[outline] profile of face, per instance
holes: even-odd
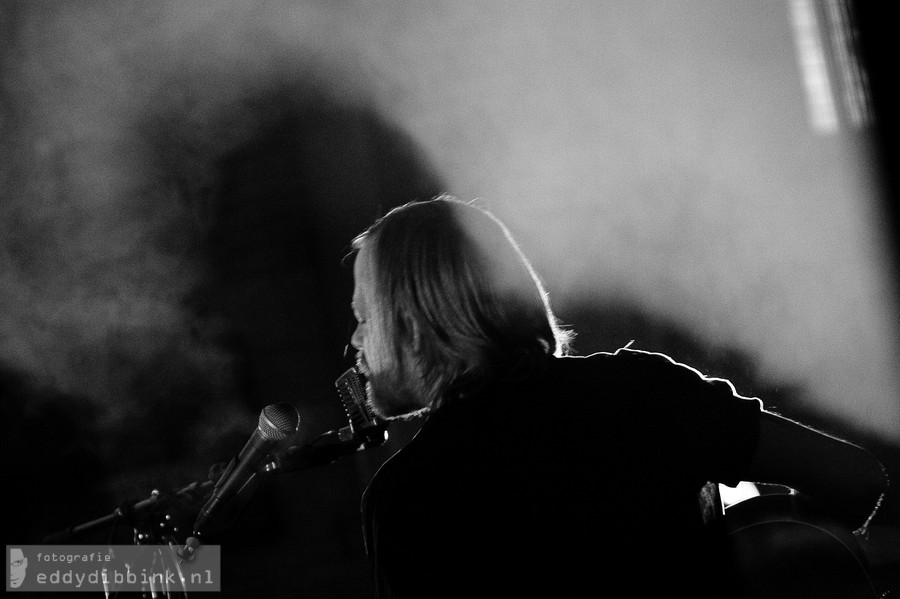
[[[405,360],[399,361],[391,349],[379,324],[378,311],[384,309],[383,300],[378,296],[371,249],[364,244],[357,253],[353,268],[354,288],[352,306],[357,325],[351,339],[351,344],[357,351],[357,366],[367,381],[367,395],[373,411],[380,417],[386,419],[402,417],[418,411],[425,407],[422,401],[421,378],[414,367],[415,359],[410,353]]]
[[[26,573],[28,562],[21,549],[17,548],[10,548],[10,585],[12,588],[16,588],[20,587],[24,580]]]

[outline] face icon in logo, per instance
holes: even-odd
[[[16,588],[20,587],[25,578],[28,561],[20,548],[10,548],[10,585],[12,588]]]

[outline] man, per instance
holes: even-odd
[[[413,440],[380,468],[364,496],[365,539],[380,597],[671,596],[689,592],[711,597],[728,596],[730,566],[722,531],[710,518],[709,485],[754,481],[779,483],[808,494],[855,528],[867,521],[887,483],[882,467],[867,451],[761,410],[761,401],[739,396],[728,381],[708,377],[663,355],[626,348],[584,357],[565,356],[571,334],[558,324],[539,279],[503,224],[486,211],[448,196],[395,208],[355,239],[353,310],[358,324],[351,340],[374,412],[389,420],[423,413],[427,419]]]

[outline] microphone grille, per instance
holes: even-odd
[[[299,413],[295,406],[289,403],[279,403],[266,406],[262,411],[259,418],[258,427],[264,438],[268,439],[279,440],[285,439],[296,432],[299,428]]]
[[[367,397],[360,373],[355,367],[351,367],[334,382],[348,418],[352,431],[358,432],[378,423],[378,419],[367,402]]]

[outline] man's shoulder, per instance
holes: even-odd
[[[605,374],[610,376],[645,377],[671,377],[688,381],[693,380],[697,382],[719,380],[708,377],[693,366],[678,361],[666,353],[636,349],[629,344],[613,351],[600,351],[581,356],[577,355],[563,356],[554,361],[559,365],[559,369],[574,374],[582,373],[589,374]]]
[[[659,374],[668,371],[676,372],[685,369],[693,371],[690,367],[679,363],[669,356],[662,353],[639,350],[626,346],[613,351],[600,351],[584,355],[570,355],[562,356],[554,360],[557,371],[564,375],[575,376],[581,375],[588,376],[628,377],[651,373]]]

